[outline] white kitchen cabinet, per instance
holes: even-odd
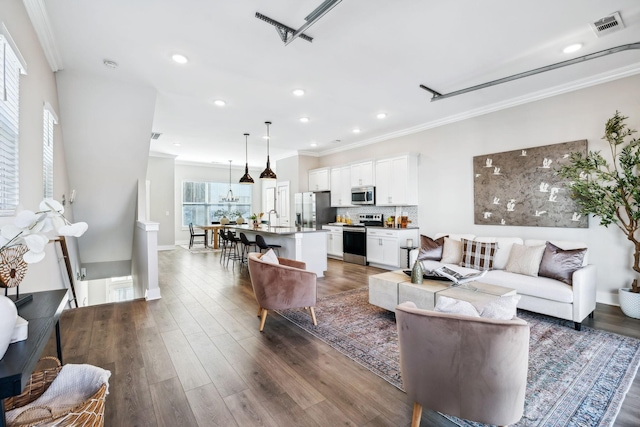
[[[339,167],[331,168],[330,175],[331,207],[351,207],[351,170],[350,166]]]
[[[368,186],[375,185],[375,181],[374,162],[371,160],[363,162],[351,164],[350,169],[350,175],[351,187]]]
[[[330,231],[327,234],[327,255],[331,257],[342,259],[343,255],[343,231],[341,226],[333,226],[323,225],[322,229]]]
[[[375,162],[376,188],[376,206],[405,206],[418,204],[418,157],[414,153],[401,156],[379,160]]]
[[[397,269],[398,268],[406,268],[406,250],[400,248],[406,246],[407,239],[412,239],[414,245],[419,243],[419,229],[395,229],[377,228],[367,227],[367,261],[371,264],[385,268]]]
[[[312,192],[321,191],[330,191],[330,179],[329,175],[330,169],[328,168],[324,168],[309,170],[308,175],[309,181],[309,185],[308,189]]]

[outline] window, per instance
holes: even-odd
[[[251,210],[252,202],[252,186],[237,184],[231,184],[231,188],[233,192],[234,196],[238,198],[238,202],[226,202],[222,200],[226,196],[229,189],[229,183],[201,182],[184,181],[182,188],[182,227],[187,227],[191,222],[195,225],[203,225],[218,221],[223,215],[231,220],[235,220],[239,214],[246,219],[252,214]]]
[[[53,169],[54,165],[53,156],[53,144],[54,124],[57,124],[57,118],[51,106],[46,102],[43,112],[43,180],[44,198],[53,198]]]
[[[0,32],[0,215],[5,216],[13,215],[19,202],[19,160],[18,156],[19,136],[19,92],[20,74],[26,74],[25,63],[4,25],[0,25]]]

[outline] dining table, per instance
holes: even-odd
[[[204,230],[206,235],[207,235],[207,241],[212,242],[213,242],[213,246],[214,250],[219,248],[218,239],[218,233],[220,229],[224,229],[225,225],[219,224],[213,224],[211,225],[200,225],[196,227],[203,230]],[[211,240],[208,239],[208,236],[210,230],[212,233]]]

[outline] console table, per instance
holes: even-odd
[[[65,289],[32,293],[34,299],[18,308],[18,314],[29,322],[28,327],[28,336],[26,340],[11,344],[0,362],[0,427],[6,426],[4,410],[4,399],[10,397],[18,395],[23,391],[54,329],[56,333],[57,357],[63,362],[60,336],[59,319],[68,300],[68,291]]]

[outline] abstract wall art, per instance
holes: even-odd
[[[575,228],[588,228],[588,216],[579,215],[576,202],[570,198],[570,192],[565,185],[566,181],[556,175],[555,171],[562,165],[568,162],[571,152],[587,153],[587,140],[575,141],[498,153],[477,156],[473,157],[474,183],[474,224],[486,225],[529,226]]]

